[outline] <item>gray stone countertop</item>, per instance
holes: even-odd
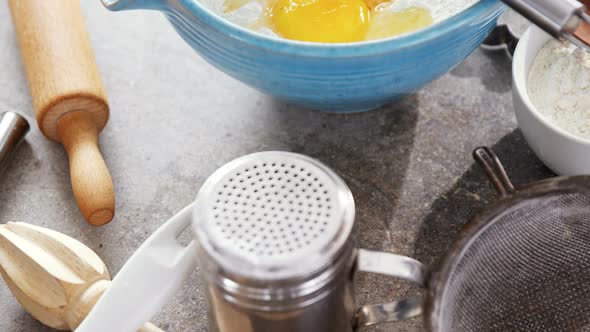
[[[90,227],[78,212],[69,183],[67,157],[61,146],[46,139],[35,126],[0,179],[0,221],[22,221],[51,228],[80,240],[98,253],[114,275],[140,244],[167,219],[193,200],[201,184],[218,167],[239,156],[262,150],[283,150],[303,153],[323,161],[343,177],[352,189],[357,204],[356,235],[361,247],[386,251],[415,257],[430,266],[445,252],[463,224],[484,207],[495,200],[495,194],[470,156],[477,145],[491,145],[503,161],[514,182],[522,183],[551,176],[551,172],[532,154],[517,127],[511,102],[510,61],[501,54],[488,54],[478,50],[452,71],[407,99],[372,112],[346,115],[327,114],[286,105],[245,86],[208,65],[176,34],[160,13],[141,11],[111,13],[94,0],[83,2],[87,23],[111,106],[111,119],[100,137],[101,147],[116,186],[117,212],[114,221],[105,227]],[[32,107],[6,2],[1,2],[0,10],[0,110],[17,110],[34,122]],[[167,331],[206,331],[206,305],[200,289],[198,273],[194,273],[183,289],[152,321]],[[357,295],[359,303],[375,303],[403,297],[416,291],[415,287],[381,276],[361,274],[358,279]],[[25,312],[11,295],[4,283],[0,281],[0,331],[15,332],[50,331]],[[421,331],[421,319],[383,325],[365,331]]]

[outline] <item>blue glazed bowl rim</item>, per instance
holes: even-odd
[[[435,39],[452,31],[458,29],[463,25],[463,29],[478,28],[464,24],[470,19],[494,10],[499,11],[504,7],[499,0],[481,0],[465,10],[443,21],[416,32],[385,39],[350,43],[320,43],[291,40],[262,34],[240,26],[218,15],[208,8],[198,0],[176,0],[180,3],[194,15],[204,21],[207,25],[224,34],[248,44],[253,45],[271,52],[287,53],[292,55],[316,57],[350,57],[369,56],[377,54],[386,53],[405,48],[410,48],[429,40]]]

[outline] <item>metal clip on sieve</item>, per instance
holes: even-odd
[[[557,38],[564,38],[579,47],[590,52],[590,47],[586,42],[574,33],[579,28],[581,24],[590,24],[590,17],[586,12],[586,7],[581,3],[575,0],[504,0],[502,1],[554,37]]]

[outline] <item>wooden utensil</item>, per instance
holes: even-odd
[[[586,24],[587,23],[582,23],[575,32],[575,35],[586,44],[590,45],[590,25]],[[580,0],[581,4],[582,2],[586,8],[586,12],[590,14],[590,0]]]
[[[62,330],[73,330],[79,325],[111,283],[109,273],[104,263],[94,252],[79,241],[58,232],[30,224],[9,222],[0,226],[0,273],[11,291],[21,305],[34,317],[45,325]],[[147,322],[139,331],[146,332],[162,332],[162,330]]]
[[[12,17],[19,44],[39,127],[47,138],[63,143],[68,155],[70,166],[70,174],[73,192],[83,216],[93,225],[102,225],[112,220],[115,209],[114,191],[111,177],[98,147],[98,134],[106,125],[109,115],[109,108],[84,22],[79,0],[48,1],[44,0],[9,0]]]

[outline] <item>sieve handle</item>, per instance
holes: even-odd
[[[499,51],[497,50],[505,51],[509,58],[512,59],[517,45],[519,41],[519,37],[514,34],[508,24],[498,24],[486,38],[481,45],[482,49],[490,51]]]
[[[489,180],[496,189],[501,197],[506,197],[511,193],[515,192],[515,188],[508,176],[503,166],[497,156],[492,149],[486,146],[476,148],[473,152],[473,157],[476,161],[484,170]]]
[[[131,257],[115,277],[111,285],[103,295],[85,319],[75,331],[80,332],[112,331],[123,332],[132,332],[136,331],[157,312],[173,295],[196,268],[195,242],[191,241],[188,245],[184,246],[178,242],[178,236],[191,224],[192,208],[192,203],[174,216],[148,238]]]
[[[357,259],[357,271],[376,273],[391,276],[412,282],[422,287],[425,287],[426,281],[426,270],[423,264],[416,260],[408,257],[383,252],[371,251],[363,249],[359,249]],[[416,298],[411,298],[387,303],[361,306],[357,309],[356,316],[355,328],[360,328],[376,324],[409,319],[422,313],[422,304],[420,299]]]

